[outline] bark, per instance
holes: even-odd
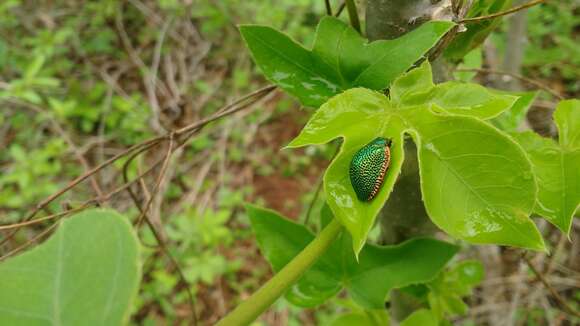
[[[510,73],[521,75],[521,70],[525,49],[527,42],[527,10],[523,10],[514,14],[507,19],[508,23],[508,30],[506,34],[506,50],[503,65],[503,70]],[[502,80],[502,89],[517,91],[522,88],[519,80],[511,78],[507,80]],[[516,5],[524,3],[526,1],[517,1],[513,4]]]

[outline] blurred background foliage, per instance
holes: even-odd
[[[266,84],[244,46],[236,26],[241,23],[266,24],[284,31],[303,44],[311,44],[316,24],[325,11],[324,1],[290,0],[240,1],[160,0],[43,1],[5,0],[0,3],[0,212],[3,224],[16,221],[41,200],[67,184],[72,179],[137,142],[189,124],[211,114],[224,105]],[[298,132],[311,113],[289,97],[277,92],[226,120],[211,124],[173,156],[166,176],[153,200],[151,218],[156,226],[163,226],[161,236],[178,262],[196,298],[198,314],[205,325],[213,323],[270,277],[270,268],[259,254],[241,204],[246,201],[261,203],[299,221],[309,213],[316,217],[323,202],[323,195],[310,207],[321,174],[334,152],[333,145],[296,151],[280,150]],[[521,74],[550,86],[568,97],[580,97],[580,4],[575,0],[555,1],[529,9]],[[526,291],[514,307],[485,299],[487,287],[500,287],[507,296],[517,277],[527,278],[509,250],[493,251],[491,260],[484,258],[491,252],[470,248],[465,255],[482,258],[491,272],[468,303],[473,309],[459,320],[466,325],[490,322],[514,312],[523,325],[542,325],[560,314],[547,306],[540,286]],[[171,263],[156,244],[153,235],[142,227],[144,279],[131,322],[138,324],[185,324],[191,319],[186,291]],[[349,299],[340,297],[317,309],[298,309],[281,300],[256,324],[273,325],[326,324],[341,310],[355,309]],[[48,206],[46,215],[107,193],[122,183],[122,160]],[[509,51],[509,24],[503,22],[477,54],[473,54],[462,64],[468,67],[498,68]],[[578,238],[574,244],[562,244],[571,247],[553,268],[567,270],[572,280],[559,276],[559,286],[569,286],[568,296],[579,298]],[[133,177],[161,157],[166,150],[161,146],[137,159],[128,172]],[[137,217],[138,213],[127,194],[122,193],[105,204]],[[545,118],[550,116],[554,106],[549,96],[540,95],[532,108]],[[12,245],[22,243],[45,228],[40,224],[18,234]],[[140,196],[146,199],[155,180],[151,176],[140,187]],[[483,84],[501,85],[501,76],[477,76]],[[493,259],[500,259],[502,266],[494,265]],[[519,90],[534,88],[523,84]],[[316,227],[317,217],[309,221]],[[514,302],[510,296],[501,300]],[[331,0],[336,9],[340,3]]]

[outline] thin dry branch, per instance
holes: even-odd
[[[332,9],[330,4],[330,0],[325,0],[325,2],[326,12],[328,16],[333,16]]]
[[[4,101],[32,110],[40,114],[47,114],[48,118],[53,130],[57,133],[63,138],[70,148],[76,157],[79,162],[83,167],[86,171],[90,170],[90,166],[83,153],[73,141],[69,134],[65,130],[54,116],[42,108],[32,103],[20,100],[16,98],[9,98]],[[97,196],[102,197],[103,193],[100,187],[97,179],[93,176],[91,176],[91,184]]]
[[[576,310],[571,306],[569,304],[551,285],[543,274],[537,269],[526,255],[525,251],[522,257],[530,269],[543,284],[549,291],[559,304],[567,311],[576,317],[580,318],[580,312]]]
[[[150,208],[156,193],[157,192],[162,181],[165,175],[171,156],[174,143],[174,133],[171,133],[170,135],[168,147],[163,163],[162,167],[150,196],[145,206],[142,210],[140,215],[137,220],[137,227],[139,228],[142,222],[145,215],[146,215]]]
[[[55,223],[44,230],[35,235],[35,236],[19,246],[15,248],[9,252],[0,257],[0,262],[20,252],[25,249],[32,244],[51,232],[51,231],[55,229],[58,224]]]
[[[492,19],[510,14],[520,11],[539,4],[546,2],[548,0],[535,0],[515,7],[511,8],[508,10],[488,15],[470,18],[466,18],[459,21],[458,23],[469,23]]]
[[[149,167],[146,171],[142,173],[133,180],[126,180],[124,184],[103,196],[99,197],[95,197],[85,201],[78,207],[70,209],[54,214],[48,215],[43,217],[28,221],[4,225],[0,225],[0,230],[12,229],[41,223],[45,221],[55,219],[84,210],[90,206],[104,203],[110,200],[115,195],[126,190],[135,183],[143,179],[148,174],[152,172],[156,167],[162,163],[164,159],[160,159]]]
[[[276,89],[275,85],[269,85],[245,96],[222,108],[218,112],[207,118],[191,124],[172,133],[151,138],[140,143],[133,145],[76,178],[67,185],[38,203],[32,211],[23,219],[19,222],[29,221],[41,210],[45,208],[55,200],[78,185],[85,180],[118,160],[138,150],[148,150],[159,143],[168,140],[171,134],[178,139],[184,139],[179,142],[181,143],[186,141],[201,128],[210,123],[237,112],[250,106]],[[0,242],[0,246],[9,241],[20,228],[16,228]]]
[[[554,90],[542,83],[536,80],[525,77],[521,75],[503,71],[498,70],[486,69],[482,68],[480,69],[474,69],[461,68],[459,69],[455,69],[455,71],[460,72],[474,72],[488,74],[494,74],[508,76],[537,87],[549,93],[554,96],[560,100],[566,99],[566,98]]]

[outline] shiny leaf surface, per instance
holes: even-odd
[[[240,27],[240,31],[256,63],[268,79],[299,99],[304,106],[318,107],[332,96],[344,90],[359,86],[378,90],[386,88],[398,76],[407,70],[417,61],[452,27],[454,23],[435,21],[429,22],[398,39],[387,41],[382,40],[370,43],[345,23],[335,17],[325,17],[319,22],[312,51],[307,50],[284,34],[266,26],[244,25]]]

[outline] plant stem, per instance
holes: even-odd
[[[334,218],[317,236],[314,240],[310,243],[281,270],[251,296],[239,305],[215,325],[220,326],[232,326],[245,325],[249,324],[253,321],[269,307],[292,285],[299,279],[302,275],[326,250],[334,240],[342,229],[341,224]]]
[[[544,2],[546,2],[546,0],[534,0],[522,5],[514,7],[508,10],[489,15],[470,18],[463,19],[458,22],[461,23],[467,23],[476,22],[484,20],[492,19],[513,13],[540,4]]]
[[[326,10],[328,16],[333,16],[332,9],[330,4],[330,0],[325,0],[325,4]]]
[[[345,1],[349,17],[350,22],[352,26],[352,27],[360,33],[361,33],[361,30],[360,23],[356,6],[354,0],[347,0]]]

